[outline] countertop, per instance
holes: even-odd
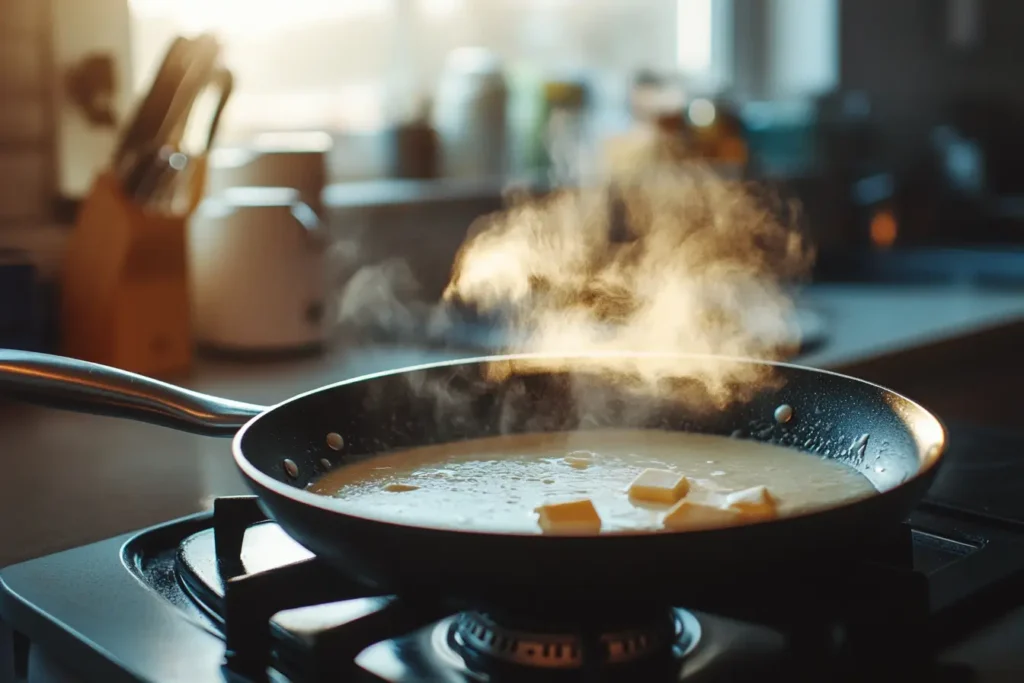
[[[243,483],[235,472],[227,440],[193,436],[158,427],[15,404],[1,404],[0,415],[0,566],[111,536],[206,508],[215,495],[246,493]],[[810,287],[804,294],[803,303],[824,316],[830,336],[825,344],[795,362],[818,367],[855,371],[878,359],[898,358],[947,341],[1024,321],[1024,293],[944,288],[907,288],[831,285]],[[187,384],[195,389],[260,403],[271,403],[333,381],[390,368],[476,354],[451,350],[432,350],[392,346],[337,348],[314,358],[260,364],[201,359]]]

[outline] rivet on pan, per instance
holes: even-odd
[[[321,458],[319,462],[320,462],[321,466],[326,470],[330,470],[333,466],[330,460],[326,458]]]
[[[297,464],[293,460],[285,458],[283,462],[283,468],[285,472],[289,477],[294,478],[298,476],[299,472]]]
[[[788,422],[792,419],[794,412],[792,407],[787,404],[782,404],[775,409],[774,416],[776,422],[783,424]]]
[[[344,439],[340,434],[333,432],[327,434],[326,441],[329,448],[336,451],[342,450],[344,446]]]

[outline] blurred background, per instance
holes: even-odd
[[[328,338],[353,277],[382,302],[436,302],[472,220],[500,208],[510,186],[542,193],[568,182],[638,130],[650,129],[687,140],[690,152],[734,177],[748,178],[800,202],[803,222],[819,252],[813,280],[902,284],[954,283],[1004,289],[1024,286],[1024,177],[1019,110],[1024,94],[1014,69],[1023,59],[1024,8],[1015,0],[621,0],[288,0],[3,0],[0,4],[0,240],[5,308],[0,344],[74,352],[99,312],[59,312],[61,283],[88,301],[88,286],[110,269],[173,269],[173,244],[138,246],[115,230],[110,207],[82,210],[102,202],[104,173],[111,170],[130,207],[182,218],[193,234],[179,274],[190,271],[192,340],[234,349],[314,346]],[[309,282],[279,304],[317,324],[278,341],[245,322],[244,301],[268,301],[255,281],[275,292],[311,269],[326,271],[325,291],[309,299]],[[179,37],[216,41],[208,58],[231,77],[230,85],[185,71],[198,48],[172,50]],[[295,201],[313,210],[299,222],[319,235],[316,258],[278,238],[294,220]],[[361,303],[352,318],[375,327],[401,328],[392,311],[376,314]],[[233,243],[254,224],[265,225],[262,250]],[[122,242],[137,253],[116,265],[94,263]],[[166,254],[145,266],[137,251]]]
[[[1024,88],[1024,4],[1018,0],[65,0],[0,0],[0,347],[50,351],[95,360],[246,400],[272,402],[336,379],[433,359],[486,352],[505,345],[489,320],[434,317],[458,250],[475,220],[504,207],[509,190],[540,195],[585,180],[585,173],[651,135],[684,143],[687,157],[704,161],[724,177],[750,180],[801,206],[800,223],[817,249],[814,272],[797,297],[795,361],[860,375],[904,392],[951,420],[1019,426],[1024,308]],[[50,509],[58,498],[91,512],[78,523],[92,536],[167,518],[241,486],[220,443],[133,425],[2,405],[0,439],[6,452],[66,454],[70,475],[46,496],[22,493],[51,466],[27,457],[2,491],[22,509]],[[55,520],[19,541],[54,548],[78,538],[67,520]],[[115,494],[77,486],[80,480],[107,482]]]

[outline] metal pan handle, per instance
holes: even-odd
[[[34,352],[0,349],[0,396],[9,396],[45,406],[146,422],[197,434],[212,436],[231,436],[251,418],[264,411],[266,407],[207,395],[147,377],[107,366],[60,356]]]

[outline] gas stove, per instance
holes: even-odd
[[[545,604],[463,605],[459,611],[436,595],[380,595],[337,574],[264,517],[254,497],[221,497],[213,510],[131,534],[19,564],[0,571],[0,683],[164,681],[383,681],[387,682],[616,681],[867,680],[1024,680],[1019,643],[1024,643],[1024,497],[1018,494],[1024,475],[1024,438],[965,428],[950,431],[953,448],[929,498],[904,523],[876,543],[873,551],[849,558],[826,574],[793,566],[771,577],[772,592],[737,586],[701,598],[700,605]]]

